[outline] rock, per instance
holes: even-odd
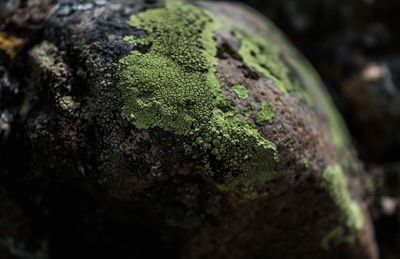
[[[377,184],[375,204],[373,212],[373,215],[375,223],[376,238],[380,249],[381,258],[396,258],[400,251],[399,249],[400,239],[399,231],[400,227],[400,193],[399,189],[400,175],[400,163],[391,163],[371,165],[369,170],[374,177]]]
[[[14,119],[17,115],[23,95],[21,94],[19,82],[13,78],[10,74],[10,70],[0,58],[0,143],[8,140],[11,134],[11,126]],[[2,153],[0,150],[0,154]]]
[[[357,131],[359,146],[363,156],[368,158],[370,162],[387,162],[399,160],[400,158],[396,151],[400,146],[400,112],[398,106],[400,102],[400,59],[394,56],[393,58],[370,62],[364,65],[359,72],[344,82],[342,87],[343,95],[349,103],[349,108],[354,127]]]
[[[21,259],[25,258],[40,259],[48,258],[46,243],[45,241],[39,241],[39,239],[33,235],[31,228],[29,224],[29,219],[26,214],[9,196],[8,192],[4,188],[0,188],[0,202],[2,206],[0,213],[0,257],[6,259]]]
[[[41,206],[32,208],[32,212],[48,237],[51,256],[55,258],[69,258],[75,255],[151,258],[158,255],[187,258],[256,258],[261,256],[292,258],[378,258],[368,211],[368,179],[355,155],[344,125],[315,72],[291,46],[273,25],[244,6],[200,1],[196,5],[176,0],[168,0],[165,5],[157,1],[86,1],[67,0],[58,2],[44,22],[42,37],[29,51],[24,64],[30,67],[21,121],[26,139],[30,144],[28,162],[32,171],[29,176],[29,190],[42,199]]]
[[[13,13],[18,7],[20,5],[20,1],[18,0],[5,0],[0,3],[0,20],[1,20]]]

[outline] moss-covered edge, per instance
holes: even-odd
[[[347,180],[340,166],[338,165],[333,165],[326,168],[323,174],[323,177],[321,185],[327,191],[334,202],[339,209],[342,219],[350,231],[351,230],[360,230],[363,226],[364,222],[364,218],[362,210],[357,203],[357,202],[352,199],[348,190]],[[352,243],[354,239],[350,234],[347,234],[343,227],[338,226],[327,234],[322,241],[322,246],[327,249],[334,245],[338,245],[342,243]]]

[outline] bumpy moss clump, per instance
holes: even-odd
[[[124,39],[139,49],[147,49],[145,54],[135,50],[129,55],[121,59],[119,63],[120,80],[119,85],[123,95],[124,104],[122,114],[138,128],[144,129],[151,128],[159,128],[190,139],[186,146],[187,153],[197,157],[206,157],[205,161],[220,161],[218,167],[210,169],[210,164],[205,164],[213,174],[219,171],[223,172],[226,180],[234,173],[243,176],[249,181],[263,182],[272,176],[272,169],[277,159],[276,146],[260,135],[258,131],[240,115],[240,111],[231,106],[221,89],[215,74],[216,48],[213,38],[213,33],[219,25],[209,12],[201,8],[176,0],[168,0],[165,8],[152,9],[131,17],[130,23],[134,28],[146,30],[147,34],[146,38],[136,38],[130,35]]]
[[[237,84],[238,85],[234,85],[232,88],[233,91],[239,99],[245,99],[249,97],[249,92],[247,88],[245,86]]]
[[[350,229],[354,229],[358,230],[362,228],[363,224],[363,214],[360,208],[355,201],[352,200],[349,193],[346,179],[344,175],[340,166],[336,165],[334,166],[328,166],[324,172],[323,177],[322,186],[327,190],[334,201],[341,211],[344,220],[346,224]]]
[[[257,123],[263,124],[264,123],[270,123],[272,120],[274,116],[275,111],[273,106],[264,102],[261,105],[261,110],[257,113],[256,118]]]
[[[303,158],[303,159],[299,161],[299,163],[302,169],[308,169],[310,165],[309,164],[309,160],[307,158]]]

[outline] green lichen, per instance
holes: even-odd
[[[301,160],[300,161],[299,163],[302,169],[308,169],[309,167],[309,160],[306,158],[305,158]]]
[[[273,79],[277,85],[283,92],[288,93],[292,90],[292,85],[289,79],[288,74],[288,69],[279,56],[279,51],[276,45],[272,44],[265,38],[259,35],[250,33],[239,29],[235,29],[235,35],[241,40],[241,45],[239,52],[245,63],[258,71],[268,78]]]
[[[126,36],[125,40],[138,49],[147,49],[145,53],[135,50],[119,61],[119,87],[122,93],[124,104],[122,110],[122,116],[140,129],[157,128],[191,139],[185,145],[188,154],[210,160],[219,161],[219,166],[214,168],[208,162],[204,166],[209,168],[210,174],[221,172],[229,184],[240,178],[231,175],[239,175],[246,178],[248,182],[259,183],[268,179],[273,175],[273,166],[278,159],[275,145],[267,140],[249,123],[245,119],[236,108],[232,107],[221,89],[215,73],[216,56],[216,47],[212,36],[219,24],[208,11],[181,1],[168,0],[165,8],[151,9],[130,18],[130,24],[135,28],[145,30],[148,35],[144,38],[136,38],[131,35]]]
[[[326,189],[331,197],[335,203],[339,208],[341,212],[342,217],[348,228],[358,230],[362,228],[363,224],[363,214],[361,209],[356,202],[352,200],[348,191],[347,181],[340,166],[337,165],[333,166],[328,166],[324,172],[323,176],[322,187]]]
[[[247,88],[245,86],[237,84],[238,85],[234,85],[232,88],[233,91],[239,99],[245,99],[249,97],[249,92]]]
[[[244,63],[259,72],[267,78],[271,79],[282,92],[288,94],[295,94],[307,104],[311,105],[311,99],[298,80],[293,80],[290,68],[284,59],[282,53],[278,44],[270,40],[268,36],[262,35],[241,29],[231,24],[231,28],[234,32],[236,37],[240,40],[241,44],[239,51],[239,55],[243,58]]]
[[[323,239],[321,243],[322,247],[326,250],[329,250],[342,244],[350,244],[354,243],[354,237],[350,235],[347,235],[342,227],[336,227],[327,234]]]
[[[254,109],[253,105],[249,104],[251,105],[248,105],[245,107],[241,109],[241,112],[244,116],[249,117],[252,115],[255,108]]]
[[[336,148],[340,151],[344,158],[348,155],[349,135],[345,126],[344,122],[329,96],[323,89],[323,84],[317,73],[309,62],[290,44],[288,40],[273,23],[254,10],[249,10],[265,23],[269,33],[256,33],[234,24],[228,17],[221,18],[231,29],[241,42],[241,47],[239,51],[243,59],[245,64],[256,70],[266,77],[272,79],[280,90],[285,93],[298,96],[306,105],[311,106],[315,102],[319,103],[326,113],[329,124],[332,141]]]
[[[274,116],[275,112],[275,110],[273,106],[264,102],[262,102],[260,111],[257,113],[256,118],[256,122],[262,124],[271,122]]]

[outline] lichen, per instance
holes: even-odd
[[[228,17],[220,18],[232,31],[242,44],[238,52],[242,57],[245,64],[257,71],[267,78],[272,79],[278,88],[284,93],[296,96],[309,106],[313,106],[315,102],[321,105],[326,114],[330,128],[330,132],[334,146],[341,152],[343,159],[348,155],[349,135],[342,118],[337,110],[328,94],[324,90],[323,84],[317,73],[310,63],[298,52],[276,26],[270,21],[253,10],[252,12],[260,18],[268,27],[268,33],[256,33],[252,31],[234,24]]]
[[[342,218],[346,224],[348,228],[352,229],[357,230],[361,229],[363,225],[363,214],[361,209],[356,202],[352,200],[348,191],[347,181],[340,166],[337,165],[333,166],[328,166],[323,174],[323,180],[321,186],[326,189],[338,208],[340,209]]]
[[[224,23],[226,23],[240,42],[239,54],[242,58],[244,63],[248,66],[262,74],[265,77],[273,81],[277,87],[279,89],[285,94],[292,94],[297,96],[309,106],[311,103],[311,98],[302,86],[300,82],[294,78],[288,65],[285,61],[284,56],[278,44],[270,39],[269,35],[263,35],[256,33],[237,27],[234,23],[227,19],[224,19]]]
[[[58,101],[58,103],[61,109],[71,112],[79,108],[80,104],[79,102],[76,102],[72,96],[62,96]]]
[[[326,250],[329,250],[342,244],[350,244],[354,243],[354,237],[350,235],[347,235],[342,227],[338,226],[329,232],[323,239],[321,243],[322,247]]]
[[[241,44],[239,52],[245,63],[258,71],[268,78],[273,79],[279,89],[286,93],[291,92],[293,87],[288,75],[289,72],[287,66],[284,64],[279,56],[279,51],[277,46],[268,42],[267,38],[236,28],[235,32],[235,36],[240,40]]]
[[[18,51],[21,47],[23,43],[23,41],[22,39],[17,37],[11,36],[3,32],[0,32],[0,50],[4,51],[9,57],[13,59],[16,55]]]
[[[274,117],[275,111],[274,107],[272,105],[265,103],[267,102],[262,102],[260,111],[257,113],[256,118],[256,122],[260,124],[270,123]]]
[[[304,159],[301,159],[299,163],[302,169],[308,169],[309,167],[309,160],[306,158],[302,158]]]
[[[30,50],[29,54],[31,58],[34,62],[34,68],[43,71],[50,71],[57,76],[62,76],[62,74],[65,69],[64,64],[60,61],[58,48],[53,44],[46,41],[43,41]]]
[[[204,161],[217,161],[218,166],[208,162],[203,165],[212,173],[222,173],[228,186],[244,177],[251,183],[260,183],[270,178],[273,173],[273,167],[278,159],[275,145],[263,137],[252,124],[246,121],[243,114],[231,105],[222,91],[215,74],[216,50],[213,33],[220,25],[207,10],[177,0],[168,0],[164,8],[150,9],[130,18],[130,24],[135,28],[145,30],[148,35],[144,38],[137,38],[131,35],[126,35],[125,40],[137,49],[119,61],[119,87],[122,93],[124,104],[122,110],[122,116],[139,129],[158,128],[189,139],[185,145],[187,154]],[[146,49],[144,54],[139,49]],[[238,174],[242,177],[231,177]]]
[[[348,157],[349,135],[344,122],[340,114],[336,108],[332,100],[327,92],[321,79],[318,74],[308,60],[291,45],[293,44],[289,44],[287,39],[271,22],[266,19],[263,19],[271,30],[271,39],[276,45],[281,47],[281,53],[286,53],[282,56],[286,59],[287,66],[292,67],[292,70],[296,71],[296,75],[299,79],[298,82],[304,87],[302,88],[297,88],[301,91],[296,91],[296,94],[301,96],[300,98],[310,105],[312,100],[313,101],[321,106],[325,113],[330,127],[330,133],[333,145],[337,148],[344,158]],[[307,89],[304,91],[301,89]]]
[[[232,89],[233,91],[239,99],[245,99],[249,97],[249,93],[248,89],[244,86],[239,84],[237,84],[232,87]]]

